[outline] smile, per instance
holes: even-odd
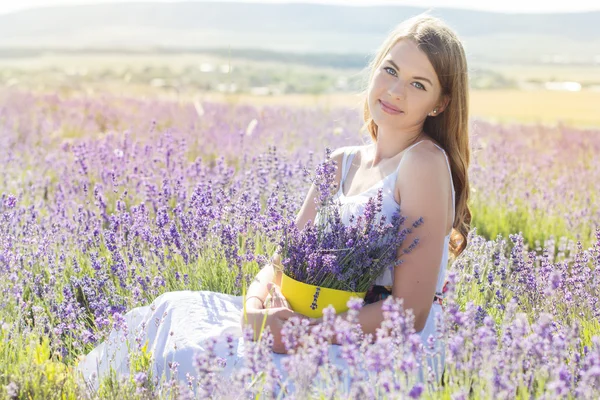
[[[388,103],[378,100],[379,103],[384,112],[385,112],[392,115],[397,115],[403,113],[403,111],[397,109]]]

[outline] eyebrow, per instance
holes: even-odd
[[[432,83],[429,79],[424,77],[414,76],[413,79],[415,79],[422,80],[428,82],[432,87],[433,85]],[[385,60],[388,62],[398,70],[400,70],[400,68],[393,62],[395,61],[389,60]]]

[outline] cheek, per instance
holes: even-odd
[[[426,114],[432,111],[436,106],[436,102],[431,100],[430,98],[425,98],[419,103],[419,107],[422,111],[422,112]]]
[[[379,75],[375,75],[369,86],[368,93],[369,99],[371,102],[376,101],[381,97],[381,95],[385,90],[385,82],[383,78]]]
[[[386,81],[385,76],[379,73],[376,73],[371,82],[371,86],[376,92],[376,90],[380,90],[386,85]]]
[[[368,88],[367,97],[367,101],[370,109],[373,110],[374,102],[376,101],[377,97],[376,92],[375,94],[375,89],[371,84]]]

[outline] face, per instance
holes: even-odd
[[[408,128],[421,126],[428,115],[435,116],[440,115],[444,108],[441,93],[441,87],[436,73],[425,53],[418,49],[416,44],[411,40],[405,39],[397,42],[391,49],[376,70],[368,89],[368,103],[372,118],[380,129]],[[432,113],[434,109],[438,109],[436,113]]]

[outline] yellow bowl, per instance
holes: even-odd
[[[315,318],[322,317],[322,312],[327,306],[332,305],[336,311],[336,314],[344,312],[348,310],[347,302],[352,297],[358,297],[364,299],[367,292],[354,292],[320,287],[298,281],[282,273],[281,292],[288,302],[293,310],[308,317]]]

